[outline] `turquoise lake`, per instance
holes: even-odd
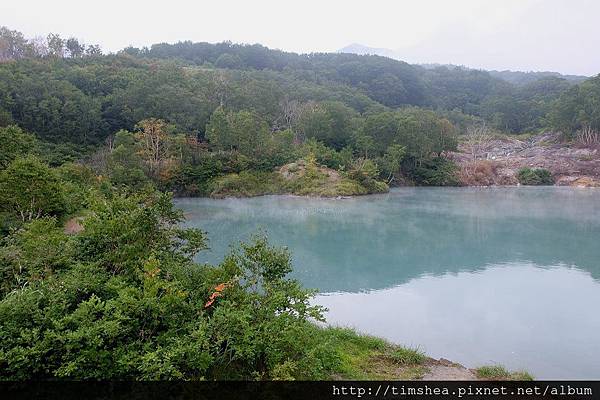
[[[196,261],[218,263],[233,245],[259,232],[265,232],[273,244],[288,246],[292,254],[295,269],[293,275],[305,285],[320,290],[315,302],[328,308],[327,320],[330,324],[353,327],[363,332],[383,337],[395,343],[417,347],[436,358],[443,357],[470,367],[499,363],[511,369],[525,369],[540,379],[600,379],[600,190],[588,188],[534,187],[505,188],[395,188],[388,194],[342,199],[322,199],[282,196],[219,200],[199,198],[177,199],[175,204],[185,212],[187,226],[194,226],[208,232],[211,250],[198,254]]]

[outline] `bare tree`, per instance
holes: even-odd
[[[592,146],[596,146],[600,144],[600,132],[594,129],[591,126],[587,125],[577,132],[576,137],[577,142],[585,146],[591,147]]]
[[[49,51],[46,39],[40,36],[36,36],[28,41],[28,48],[29,50],[28,57],[46,57],[49,55]]]
[[[0,27],[0,61],[13,60],[22,58],[26,55],[27,43],[22,33],[14,30],[10,30],[5,27]]]
[[[474,125],[467,128],[466,137],[466,143],[468,146],[473,160],[484,157],[487,158],[487,153],[485,150],[490,143],[492,139],[492,133],[489,127],[484,123],[480,125]]]
[[[149,118],[139,122],[136,127],[137,127],[136,137],[141,145],[139,153],[142,158],[148,165],[150,174],[157,175],[160,171],[160,169],[167,156],[168,150],[167,146],[168,132],[167,124],[161,120],[153,118]]]
[[[109,153],[112,153],[114,149],[115,145],[115,136],[111,134],[105,139],[105,143]]]
[[[214,96],[212,100],[218,102],[219,106],[224,107],[226,106],[229,95],[230,89],[230,83],[228,78],[225,72],[219,70],[214,73],[212,79],[212,83],[214,87]]]
[[[302,107],[300,102],[296,100],[290,100],[287,96],[279,103],[281,110],[281,114],[280,118],[287,129],[292,129],[301,114]]]

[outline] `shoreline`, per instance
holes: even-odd
[[[220,197],[212,196],[194,196],[173,194],[173,199],[207,199],[216,200],[239,199],[245,199],[269,196],[316,199],[329,200],[345,200],[373,196],[380,196],[388,194],[394,190],[410,188],[415,189],[467,189],[471,188],[484,189],[506,189],[529,188],[558,188],[578,190],[581,189],[600,189],[600,187],[594,186],[557,185],[525,185],[515,184],[513,185],[474,185],[452,186],[396,186],[392,187],[386,192],[371,193],[339,196],[300,195],[292,193],[268,193],[246,196],[224,196]]]

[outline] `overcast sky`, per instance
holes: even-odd
[[[294,0],[216,0],[208,1],[194,0],[145,1],[117,0],[90,1],[56,0],[30,0],[2,1],[0,5],[0,24],[21,31],[28,37],[44,35],[50,32],[76,36],[88,43],[98,43],[106,51],[116,51],[128,45],[141,46],[159,42],[175,42],[181,40],[216,42],[227,40],[244,43],[260,43],[269,47],[298,52],[335,51],[351,43],[398,50],[405,61],[416,63],[450,63],[485,69],[548,70],[574,74],[594,75],[600,73],[600,0],[388,0]]]

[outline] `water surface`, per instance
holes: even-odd
[[[288,246],[293,254],[295,275],[305,286],[318,288],[321,293],[315,301],[329,308],[328,323],[355,327],[361,331],[384,337],[395,342],[419,347],[434,357],[444,357],[471,367],[484,364],[501,363],[512,369],[525,368],[539,378],[600,378],[600,189],[547,188],[406,188],[393,190],[388,194],[339,200],[276,196],[242,199],[179,199],[176,203],[186,214],[188,225],[202,228],[209,233],[211,250],[198,255],[198,262],[219,262],[230,246],[261,230],[266,232],[273,243]]]

